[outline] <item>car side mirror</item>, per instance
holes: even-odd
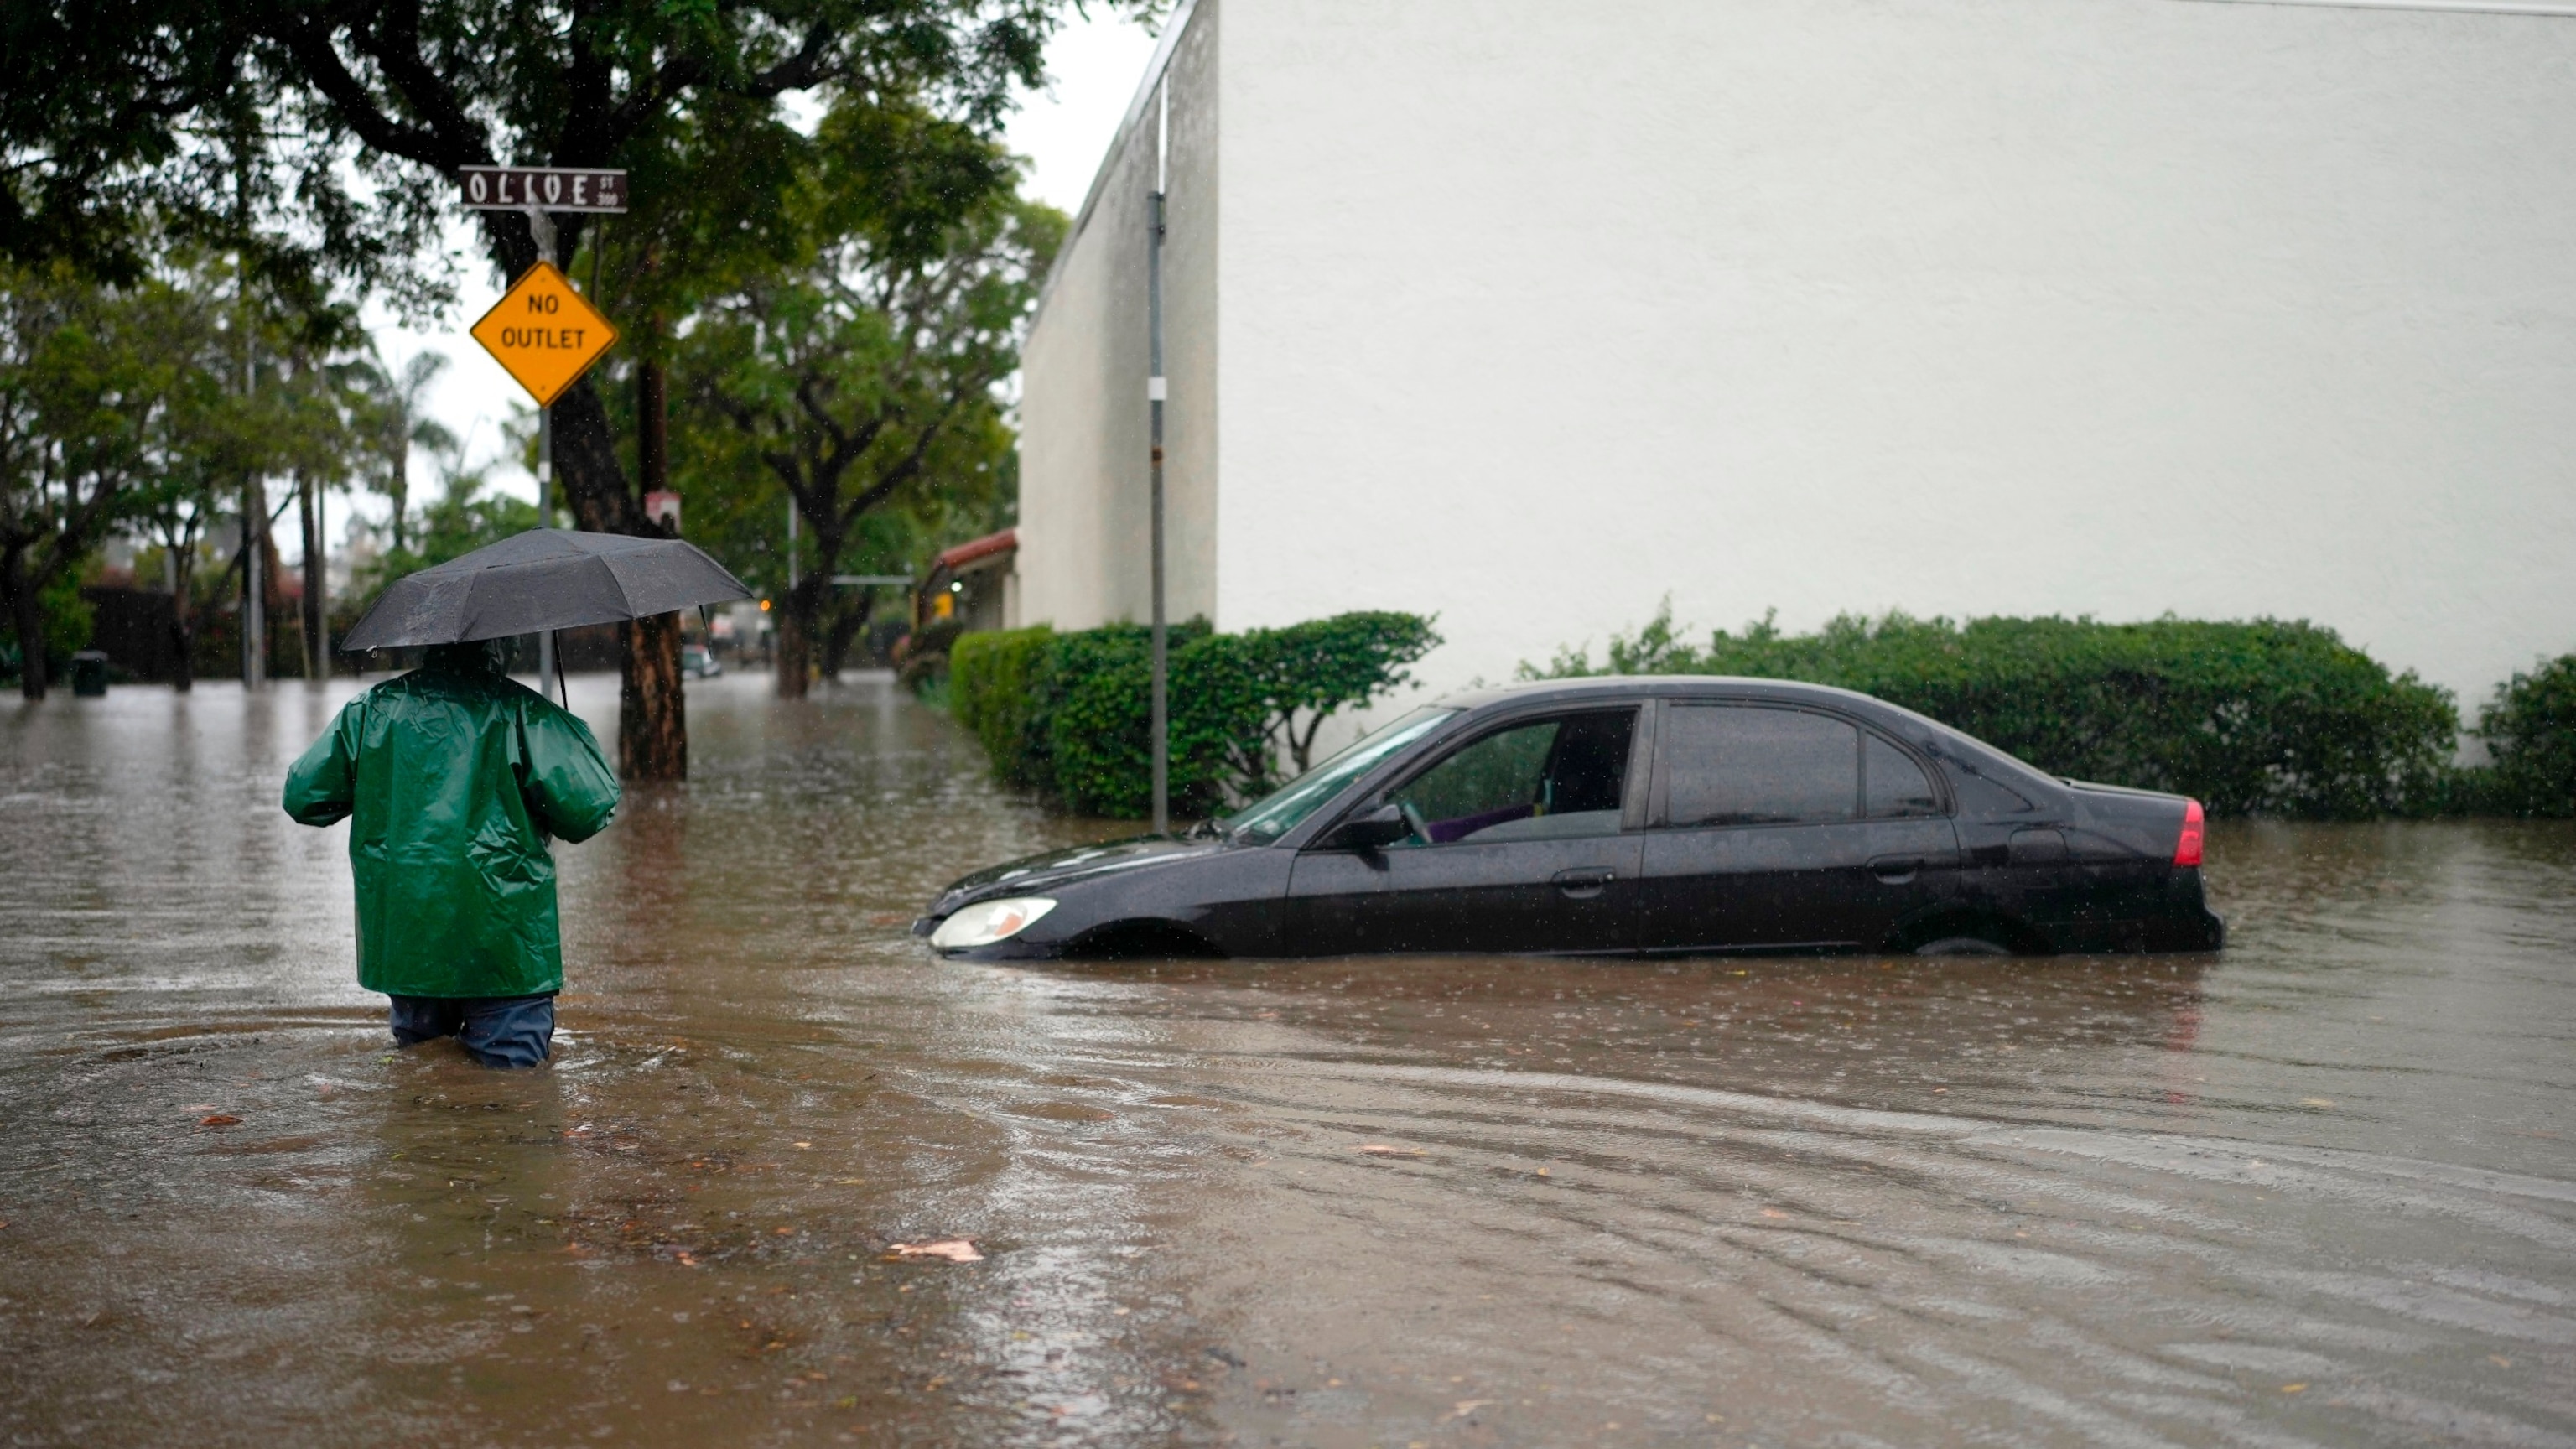
[[[1406,839],[1414,833],[1412,827],[1397,804],[1387,803],[1367,813],[1345,820],[1324,835],[1315,848],[1328,851],[1372,852]]]

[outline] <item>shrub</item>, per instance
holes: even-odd
[[[1278,629],[1217,635],[1202,620],[1173,626],[1169,633],[1170,792],[1176,816],[1206,815],[1272,788],[1283,770],[1303,772],[1321,721],[1409,682],[1408,666],[1439,642],[1427,619],[1396,613],[1355,613]],[[1123,624],[1060,635],[1044,627],[964,636],[950,654],[951,707],[989,752],[1000,779],[1039,791],[1076,812],[1132,818],[1151,812],[1150,630]]]
[[[1032,788],[1045,782],[1042,719],[1035,707],[1055,635],[1053,629],[1042,625],[1023,629],[975,632],[961,636],[950,649],[950,709],[959,722],[979,739],[1005,783]]]
[[[953,619],[935,621],[908,635],[896,651],[897,678],[901,685],[918,693],[945,687],[950,665],[949,649],[964,633],[962,622]]]
[[[1856,689],[1917,711],[1997,745],[2056,775],[2195,795],[2216,813],[2342,818],[2434,809],[2444,797],[2460,721],[2449,694],[2408,674],[2396,675],[2325,628],[2302,622],[2217,623],[2171,619],[2123,626],[2060,618],[1945,620],[1838,618],[1813,635],[1782,635],[1767,619],[1738,633],[1715,631],[1705,648],[1692,647],[1672,624],[1668,605],[1634,635],[1612,639],[1607,668],[1593,669],[1585,652],[1562,650],[1546,671],[1522,666],[1525,677],[1591,673],[1706,673],[1794,679]]]
[[[2481,709],[2477,732],[2489,749],[2492,764],[2477,772],[2476,803],[2502,813],[2559,818],[2576,816],[2576,654],[2545,662],[2529,674],[2514,674]]]

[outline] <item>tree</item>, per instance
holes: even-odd
[[[427,304],[438,290],[418,265],[462,167],[501,161],[637,168],[674,137],[724,135],[690,123],[715,112],[775,116],[780,97],[820,92],[841,108],[935,112],[990,135],[1018,86],[1036,85],[1055,0],[681,0],[649,5],[475,0],[142,0],[112,7],[33,0],[7,29],[10,96],[0,106],[0,137],[14,164],[0,179],[0,244],[20,254],[68,250],[110,265],[131,260],[133,218],[157,206],[183,226],[247,230],[249,207],[225,215],[200,203],[209,173],[252,176],[270,225],[260,265],[279,276],[335,276]],[[585,529],[655,532],[622,465],[597,388],[585,381],[555,403],[555,458],[569,504]],[[621,716],[621,762],[631,775],[662,778],[686,772],[677,672],[636,689],[639,651],[677,645],[675,620],[667,642],[640,628],[628,658],[630,706]],[[487,258],[508,278],[536,262],[544,246],[527,214],[478,212]],[[570,256],[588,223],[567,215],[553,251]]]
[[[779,626],[778,690],[800,697],[820,643],[826,674],[837,670],[852,635],[867,619],[868,597],[843,605],[831,581],[854,542],[890,542],[882,511],[892,504],[923,508],[994,490],[1005,480],[1010,441],[996,387],[1017,365],[1017,346],[1041,281],[1066,228],[1060,212],[1003,195],[928,238],[874,223],[820,249],[812,264],[786,276],[753,280],[707,308],[685,341],[681,364],[689,404],[718,424],[699,429],[704,473],[739,476],[756,466],[792,500],[811,546]]]
[[[151,433],[166,403],[170,371],[149,346],[152,313],[169,311],[159,290],[149,285],[127,294],[84,283],[58,268],[44,273],[18,272],[0,279],[0,610],[7,614],[19,656],[22,695],[41,700],[49,690],[46,592],[76,569],[102,538],[134,510],[148,468]]]
[[[429,392],[451,361],[444,353],[426,349],[411,356],[399,369],[388,369],[371,360],[357,377],[366,394],[361,426],[372,438],[381,481],[378,487],[390,504],[391,547],[400,552],[407,544],[408,485],[411,451],[415,446],[437,451],[456,446],[452,432],[426,412]]]

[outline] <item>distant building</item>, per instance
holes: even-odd
[[[1011,627],[1017,623],[1016,529],[1006,529],[953,546],[937,556],[915,595],[916,628],[953,617],[968,631]]]
[[[2576,129],[2564,123],[2576,60],[2576,3],[2279,4],[2199,0],[1506,0],[1199,0],[1181,5],[1051,279],[1025,354],[1017,619],[1075,627],[1147,615],[1146,217],[1168,102],[1167,357],[1172,612],[1236,629],[1368,606],[1436,612],[1449,642],[1424,672],[1449,684],[1635,625],[1668,593],[1681,620],[1730,627],[1775,608],[1785,629],[1845,612],[2310,618],[2467,696],[2576,638]]]

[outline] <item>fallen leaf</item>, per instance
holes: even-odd
[[[188,1112],[197,1113],[211,1112],[215,1110],[217,1104],[207,1103],[191,1104],[181,1109]]]
[[[927,1259],[958,1263],[981,1262],[985,1257],[975,1248],[973,1239],[957,1238],[913,1244],[898,1243],[890,1244],[890,1256],[900,1259]]]
[[[784,1226],[782,1225],[774,1229],[774,1234],[784,1236],[794,1234],[795,1230],[792,1226]]]
[[[2297,1394],[2305,1391],[2308,1385],[2304,1383],[2283,1384],[2280,1391],[2286,1394]]]
[[[1445,1422],[1455,1419],[1465,1418],[1479,1408],[1495,1402],[1489,1399],[1467,1399],[1457,1401],[1453,1409],[1438,1422]]]
[[[1359,1145],[1355,1150],[1368,1155],[1387,1157],[1424,1158],[1429,1155],[1424,1149],[1379,1143]]]
[[[2513,1361],[2509,1358],[2499,1355],[2488,1355],[2489,1361],[2499,1367],[2511,1369]],[[0,1223],[0,1228],[5,1228],[6,1223]]]
[[[1771,1219],[1786,1219],[1790,1217],[1789,1213],[1771,1208],[1763,1208],[1760,1216]]]
[[[800,1150],[812,1150],[812,1143],[809,1141],[797,1141],[792,1144],[795,1149]]]
[[[240,1124],[242,1119],[228,1114],[217,1113],[200,1118],[198,1125],[202,1127],[226,1127]]]
[[[2311,1097],[2302,1099],[2302,1105],[2320,1108],[2331,1108],[2336,1104],[2330,1099]]]

